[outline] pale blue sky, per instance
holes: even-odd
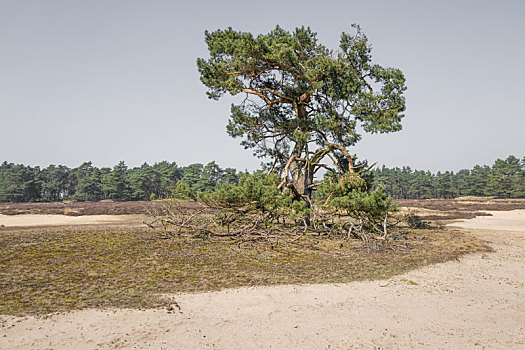
[[[182,165],[215,160],[223,167],[256,169],[260,162],[225,133],[231,99],[227,95],[219,102],[207,99],[196,68],[196,58],[207,55],[203,31],[228,28],[258,33],[271,31],[277,24],[289,30],[305,24],[316,31],[321,42],[335,50],[341,31],[349,31],[352,23],[359,23],[373,47],[372,55],[377,63],[402,69],[407,79],[407,109],[402,131],[394,134],[366,136],[352,151],[360,157],[392,167],[406,165],[419,169],[452,170],[486,164],[510,154],[525,156],[525,113],[522,106],[525,101],[525,1],[268,1],[258,2],[236,1],[100,1],[48,0],[44,1],[0,0],[0,160],[35,165],[61,164],[75,166],[90,159],[96,166],[111,166],[123,159],[130,167],[163,160],[174,161]]]

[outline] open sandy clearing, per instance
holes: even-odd
[[[136,221],[142,217],[138,215],[91,215],[79,216],[57,215],[30,214],[16,215],[4,215],[0,214],[0,226],[11,227],[47,226],[66,225],[106,224],[117,223],[124,223],[132,221]]]
[[[173,310],[114,310],[110,311],[88,310],[54,315],[43,318],[3,316],[0,329],[0,349],[43,349],[148,348],[161,349],[212,348],[243,349],[252,348],[295,349],[408,348],[451,349],[481,349],[486,348],[525,349],[525,210],[508,212],[493,212],[493,217],[479,217],[455,225],[474,230],[476,235],[491,242],[495,253],[470,255],[458,261],[431,266],[383,281],[354,282],[350,284],[264,287],[234,289],[211,293],[175,295]]]
[[[454,226],[472,230],[487,229],[503,231],[509,231],[525,233],[525,210],[515,210],[511,211],[482,211],[489,214],[492,216],[480,216],[470,220],[466,220],[454,224]]]

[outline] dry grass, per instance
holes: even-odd
[[[396,203],[403,207],[416,208],[423,208],[431,211],[426,213],[422,212],[417,214],[424,220],[444,220],[471,219],[477,216],[487,216],[491,215],[480,211],[505,211],[517,209],[525,209],[525,199],[494,199],[487,197],[462,197],[455,199],[436,199],[414,200],[396,200]]]
[[[19,229],[0,228],[0,314],[24,315],[39,314],[76,309],[119,307],[146,308],[167,305],[168,301],[159,296],[164,293],[205,291],[231,287],[260,285],[344,282],[367,279],[383,279],[429,264],[455,259],[463,254],[491,250],[484,242],[456,231],[411,230],[397,243],[404,249],[396,251],[369,251],[356,248],[361,244],[357,241],[330,240],[307,237],[300,240],[300,244],[288,245],[281,243],[273,248],[263,241],[241,249],[224,240],[177,239],[163,239],[145,228],[127,227],[106,228],[92,226],[83,228],[75,227]]]
[[[162,201],[137,201],[117,202],[109,200],[94,202],[66,202],[44,203],[0,203],[0,214],[8,215],[31,214],[60,214],[73,216],[94,215],[147,214],[149,209],[162,206]],[[401,206],[416,208],[421,208],[439,211],[439,215],[427,214],[422,216],[424,220],[470,219],[480,215],[489,215],[480,212],[480,210],[502,210],[525,209],[525,199],[494,199],[486,197],[464,197],[455,199],[400,200],[395,201]],[[196,206],[196,202],[186,201],[185,204],[188,207]]]
[[[156,205],[160,205],[159,201],[132,201],[118,202],[107,200],[108,201],[88,202],[63,202],[41,203],[0,203],[0,214],[9,215],[32,214],[58,214],[74,216],[91,215],[112,215],[135,214],[146,214],[149,208]]]

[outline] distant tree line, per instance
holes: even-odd
[[[42,201],[48,202],[65,200],[92,201],[107,199],[118,200],[144,200],[165,198],[170,197],[178,185],[182,184],[194,193],[213,191],[218,184],[226,183],[237,184],[239,180],[239,173],[233,168],[223,169],[213,161],[205,165],[197,163],[182,167],[173,162],[164,161],[151,165],[144,163],[141,167],[128,168],[123,161],[111,168],[106,167],[98,168],[88,161],[75,168],[51,165],[45,168],[34,167],[4,162],[0,165],[0,202],[19,202]],[[455,173],[450,171],[432,173],[428,171],[414,170],[407,166],[400,168],[379,168],[371,171],[368,175],[373,178],[374,187],[381,183],[389,195],[397,199],[453,198],[461,196],[492,196],[500,198],[525,198],[525,156],[522,160],[512,155],[503,160],[499,159],[490,167],[476,165],[472,170],[464,169]]]
[[[0,165],[0,202],[59,201],[64,200],[93,201],[106,199],[119,200],[145,200],[169,197],[180,181],[184,182],[193,192],[201,192],[213,190],[218,183],[238,183],[238,175],[235,169],[230,168],[222,169],[214,161],[205,165],[198,163],[179,168],[178,164],[164,161],[153,165],[145,163],[141,167],[128,168],[123,161],[111,168],[104,167],[100,168],[93,166],[91,162],[86,162],[75,168],[51,165],[45,168],[34,167],[4,162]]]
[[[413,170],[409,167],[395,168],[391,169],[384,167],[373,170],[374,180],[374,185],[383,184],[388,194],[397,199],[453,198],[463,196],[492,196],[500,198],[525,198],[525,156],[522,160],[512,155],[504,159],[497,159],[492,167],[475,165],[473,169],[464,169],[455,173],[450,171],[432,173],[428,171]]]

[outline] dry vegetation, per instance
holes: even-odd
[[[41,203],[0,203],[0,214],[7,215],[34,214],[59,214],[72,216],[93,215],[113,215],[136,214],[147,214],[151,208],[161,207],[161,202],[157,201],[125,201],[121,202],[117,201],[106,200],[95,202],[63,202]],[[525,199],[494,199],[486,197],[463,197],[456,199],[436,199],[414,200],[396,200],[397,204],[403,207],[418,208],[427,209],[431,211],[439,211],[439,216],[428,212],[422,214],[422,218],[426,220],[466,219],[488,214],[479,211],[489,211],[525,209]],[[190,206],[195,204],[188,200],[185,205]]]
[[[216,290],[222,288],[257,285],[344,282],[367,279],[383,279],[425,265],[459,258],[462,254],[491,250],[485,243],[473,237],[454,230],[432,229],[419,230],[404,228],[394,243],[397,248],[375,251],[365,250],[359,240],[327,239],[306,235],[290,244],[283,240],[277,245],[263,239],[234,245],[229,238],[203,238],[173,237],[168,239],[160,232],[131,224],[123,226],[105,226],[97,225],[23,228],[0,227],[0,314],[22,315],[47,313],[74,309],[118,307],[145,308],[162,306],[171,303],[162,294]],[[159,203],[153,202],[107,202],[0,204],[0,214],[13,214],[27,213],[81,215],[96,214],[143,214]],[[400,205],[420,209],[425,220],[466,218],[480,215],[479,210],[508,210],[525,208],[525,200],[491,200],[475,198],[455,200],[398,201]],[[195,203],[187,201],[186,206],[191,207]]]
[[[24,229],[16,228],[0,228],[0,314],[27,315],[86,308],[128,307],[135,308],[157,307],[170,304],[161,295],[165,293],[205,291],[231,287],[259,285],[346,282],[357,280],[386,278],[427,264],[456,259],[463,254],[490,250],[488,246],[479,240],[455,231],[408,230],[398,244],[406,248],[401,250],[367,251],[359,248],[362,243],[352,240],[321,240],[305,236],[296,244],[271,246],[261,240],[241,248],[224,240],[174,238],[167,240],[145,228],[86,226]]]
[[[0,214],[7,215],[36,214],[57,214],[73,216],[92,215],[114,215],[137,214],[146,214],[149,208],[156,205],[156,201],[128,201],[122,202],[107,200],[106,201],[90,202],[61,202],[39,203],[0,203]]]
[[[436,199],[414,200],[396,200],[397,204],[403,207],[426,209],[423,211],[416,211],[419,216],[425,220],[443,220],[470,219],[479,216],[489,216],[490,214],[481,211],[505,211],[519,209],[525,209],[525,199],[495,199],[484,197],[462,197],[455,199]]]
[[[41,203],[0,203],[0,214],[7,215],[34,214],[59,214],[72,216],[93,215],[113,215],[136,214],[147,214],[151,208],[159,207],[162,203],[158,201],[125,201],[121,202],[117,201],[106,200],[95,202],[63,202]],[[456,199],[436,199],[414,200],[396,200],[397,204],[403,207],[418,208],[427,209],[433,211],[439,211],[439,215],[434,215],[431,213],[426,213],[422,214],[422,218],[426,220],[466,219],[488,214],[480,212],[484,210],[489,211],[525,209],[525,199],[494,199],[486,197],[464,197]],[[192,201],[187,201],[185,205],[190,206],[194,205]]]

